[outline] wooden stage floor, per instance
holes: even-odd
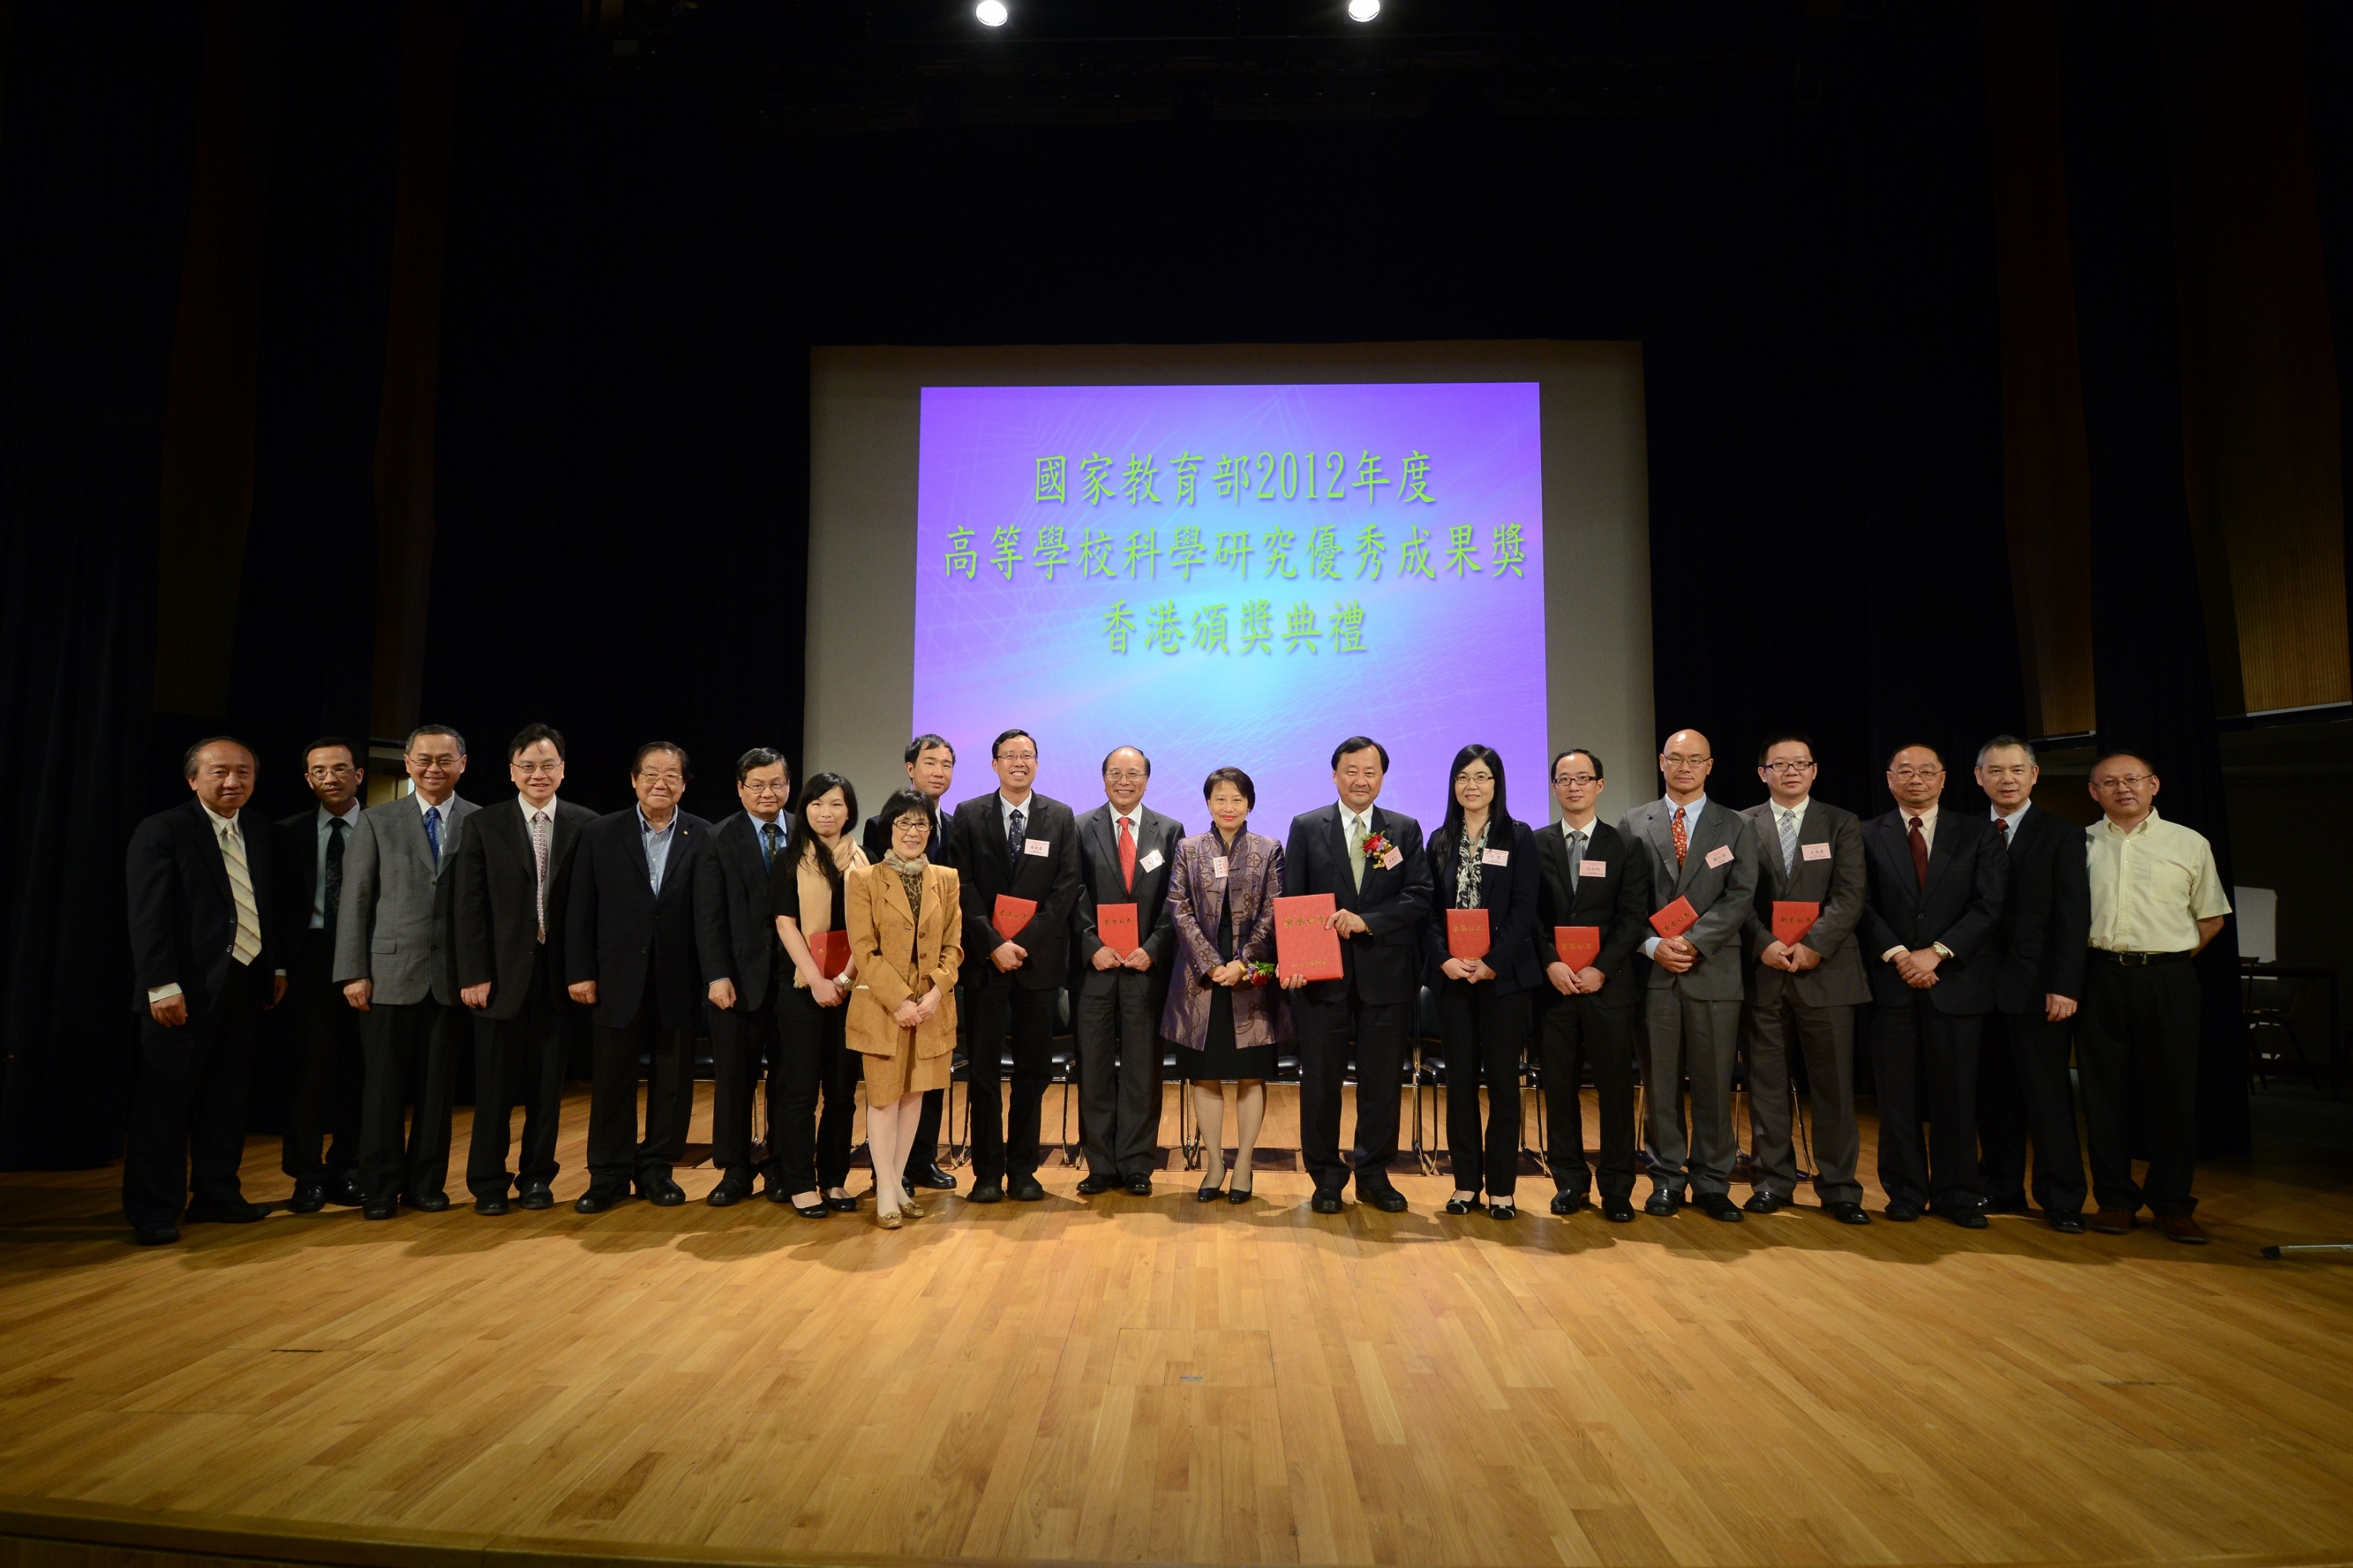
[[[190,1230],[180,1247],[135,1250],[115,1214],[116,1170],[0,1177],[0,1537],[109,1540],[300,1562],[1011,1560],[1260,1563],[2341,1563],[2353,1538],[2353,1266],[2259,1259],[2261,1244],[2353,1238],[2353,1169],[2284,1152],[2200,1172],[2212,1247],[2052,1234],[2037,1220],[1837,1227],[1812,1205],[1746,1224],[1550,1217],[1539,1176],[1515,1225],[1437,1214],[1448,1179],[1399,1173],[1412,1212],[1314,1217],[1290,1157],[1272,1159],[1247,1207],[1194,1203],[1195,1178],[1173,1170],[1153,1199],[1079,1199],[1057,1156],[1041,1205],[944,1204],[895,1235],[857,1215],[812,1223],[768,1203],[577,1215],[586,1098],[573,1098],[556,1211],[483,1220],[466,1208],[370,1225],[347,1209]],[[164,1561],[17,1542],[0,1565]],[[249,1197],[282,1199],[275,1141],[254,1140],[245,1167]],[[1278,1089],[1262,1143],[1295,1145],[1294,1100]],[[716,1173],[681,1173],[698,1201]]]

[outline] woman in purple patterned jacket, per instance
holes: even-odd
[[[1252,1152],[1265,1108],[1264,1082],[1274,1071],[1275,1043],[1292,1038],[1292,1023],[1282,993],[1251,967],[1273,961],[1273,900],[1281,890],[1283,856],[1280,840],[1247,832],[1247,818],[1255,803],[1255,787],[1246,772],[1228,766],[1210,773],[1203,786],[1214,829],[1180,842],[1167,899],[1177,936],[1177,949],[1161,1027],[1161,1035],[1201,1056],[1187,1069],[1202,1129],[1206,1178],[1197,1195],[1201,1202],[1214,1202],[1225,1179],[1222,1083],[1234,1081],[1238,1142],[1229,1201],[1240,1205],[1250,1196]]]

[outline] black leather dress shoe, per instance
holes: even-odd
[[[1841,1201],[1827,1203],[1823,1205],[1825,1213],[1838,1223],[1852,1226],[1866,1226],[1872,1223],[1870,1216],[1859,1203]]]
[[[2080,1235],[2084,1233],[2085,1223],[2080,1211],[2067,1210],[2046,1210],[2046,1216],[2051,1228],[2063,1234]]]
[[[1634,1217],[1634,1210],[1629,1196],[1605,1197],[1600,1205],[1604,1219],[1615,1223],[1630,1223]]]
[[[348,1207],[362,1207],[364,1203],[364,1197],[354,1173],[346,1173],[340,1175],[332,1175],[326,1180],[325,1188],[328,1202],[335,1205]]]
[[[1556,1193],[1550,1203],[1550,1211],[1554,1215],[1567,1216],[1576,1213],[1587,1205],[1588,1198],[1584,1194],[1567,1190],[1563,1190]]]
[[[763,1194],[770,1204],[786,1205],[790,1203],[792,1194],[771,1174],[764,1177],[762,1187]]]
[[[1696,1205],[1712,1219],[1723,1223],[1742,1223],[1745,1217],[1740,1206],[1733,1203],[1726,1194],[1701,1194],[1695,1200]]]
[[[666,1172],[638,1178],[636,1184],[637,1193],[657,1207],[681,1206],[687,1199],[683,1190]]]
[[[526,1210],[543,1210],[553,1207],[554,1200],[548,1184],[543,1181],[531,1181],[522,1184],[516,1199],[516,1205]]]
[[[1122,1184],[1117,1178],[1108,1173],[1092,1173],[1077,1184],[1076,1192],[1082,1196],[1095,1196],[1113,1190]]]
[[[288,1203],[289,1210],[301,1214],[317,1213],[325,1206],[327,1200],[326,1187],[322,1179],[307,1178],[297,1182]]]
[[[621,1183],[608,1185],[593,1184],[575,1204],[575,1212],[591,1215],[607,1212],[629,1197],[629,1188]]]
[[[1406,1212],[1409,1205],[1403,1195],[1391,1186],[1384,1184],[1367,1195],[1360,1186],[1358,1190],[1359,1201],[1385,1213],[1394,1214]]]
[[[1337,1192],[1317,1191],[1311,1199],[1311,1211],[1316,1215],[1334,1215],[1343,1212],[1343,1199]]]
[[[1790,1207],[1789,1200],[1767,1190],[1758,1189],[1741,1206],[1747,1213],[1767,1215]]]
[[[827,1197],[822,1200],[829,1211],[836,1213],[856,1212],[859,1205],[859,1199],[853,1195],[845,1195],[838,1197]]]
[[[1887,1218],[1897,1223],[1912,1223],[1918,1219],[1923,1212],[1920,1207],[1907,1203],[1890,1202],[1882,1211]]]
[[[1129,1177],[1125,1184],[1125,1189],[1129,1195],[1144,1198],[1152,1196],[1153,1187],[1149,1174]]]
[[[754,1176],[747,1168],[731,1167],[723,1173],[721,1180],[706,1196],[706,1203],[712,1206],[731,1206],[752,1195],[754,1189]]]
[[[184,1223],[214,1223],[237,1225],[256,1223],[266,1217],[269,1211],[265,1205],[243,1203],[234,1205],[191,1206],[184,1215]]]
[[[364,1205],[361,1212],[364,1221],[388,1221],[394,1219],[397,1213],[397,1201],[370,1202]]]
[[[180,1240],[180,1233],[175,1226],[169,1225],[134,1227],[134,1243],[142,1247],[174,1244]]]
[[[911,1187],[953,1192],[957,1186],[957,1179],[934,1162],[908,1169],[904,1173],[906,1184]]]
[[[1644,1213],[1656,1217],[1673,1217],[1681,1205],[1675,1195],[1666,1188],[1655,1188],[1644,1205]]]
[[[970,1203],[991,1205],[1003,1201],[1004,1194],[999,1182],[983,1179],[976,1181],[967,1196]]]
[[[400,1201],[419,1212],[429,1213],[444,1212],[450,1207],[449,1199],[444,1191],[414,1194],[404,1194]]]
[[[504,1215],[510,1212],[511,1206],[508,1195],[502,1192],[481,1194],[475,1199],[473,1208],[478,1215],[489,1216]]]
[[[1033,1176],[1026,1175],[1011,1179],[1008,1195],[1015,1201],[1027,1203],[1042,1201],[1046,1195],[1045,1191]]]
[[[1983,1212],[1975,1209],[1939,1210],[1940,1215],[1960,1228],[1981,1230],[1989,1227],[1989,1222]]]

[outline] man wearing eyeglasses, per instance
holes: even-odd
[[[286,1021],[290,1073],[281,1167],[295,1183],[289,1206],[295,1213],[315,1213],[330,1203],[357,1208],[363,1201],[356,1175],[363,1072],[359,1016],[332,980],[336,925],[346,859],[361,810],[360,796],[364,778],[352,745],[338,737],[322,737],[304,749],[304,779],[315,805],[277,822],[274,857],[280,881],[279,905],[294,934],[289,987],[280,1016]]]
[[[2195,831],[2161,819],[2154,805],[2160,782],[2145,756],[2115,751],[2095,761],[2087,783],[2104,819],[2087,831],[2090,904],[2089,963],[2077,1047],[2095,1214],[2091,1227],[2103,1235],[2126,1235],[2145,1203],[2168,1239],[2200,1246],[2209,1238],[2193,1216],[2196,1086],[2201,997],[2190,959],[2219,933],[2231,910],[2208,840]],[[2132,1181],[2132,1100],[2137,1094],[2148,1161],[2146,1183]]]
[[[771,910],[771,868],[786,858],[791,789],[790,768],[780,752],[755,746],[738,758],[735,782],[744,809],[714,828],[694,885],[698,953],[706,984],[713,1063],[712,1159],[723,1174],[705,1200],[711,1206],[730,1206],[752,1194],[751,1135],[754,1087],[765,1058],[774,1061],[776,1045],[777,956],[782,951]],[[778,1077],[772,1069],[768,1081],[768,1125],[782,1122]],[[788,1199],[771,1175],[767,1195],[773,1203]]]

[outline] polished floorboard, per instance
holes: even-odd
[[[1451,1183],[1398,1167],[1411,1213],[1313,1216],[1293,1155],[1270,1153],[1249,1205],[1198,1205],[1176,1155],[1153,1198],[1074,1196],[1077,1173],[1050,1157],[1046,1203],[979,1208],[952,1197],[894,1235],[858,1215],[811,1222],[762,1200],[719,1211],[700,1203],[717,1173],[681,1171],[691,1205],[576,1215],[586,1103],[569,1100],[557,1210],[486,1220],[466,1207],[370,1225],[349,1209],[189,1229],[179,1247],[133,1249],[114,1211],[119,1170],[0,1176],[0,1505],[109,1508],[398,1541],[401,1531],[741,1557],[1382,1563],[1869,1563],[2342,1560],[2353,1524],[2353,1265],[2258,1258],[2263,1244],[2353,1239],[2353,1172],[2341,1156],[2279,1149],[2200,1173],[2213,1246],[2055,1234],[2034,1219],[1838,1227],[1812,1205],[1745,1223],[1548,1215],[1549,1180],[1525,1174],[1517,1222],[1435,1213]],[[251,1142],[248,1196],[282,1199],[275,1140]],[[1295,1148],[1295,1099],[1276,1089],[1261,1145]]]

